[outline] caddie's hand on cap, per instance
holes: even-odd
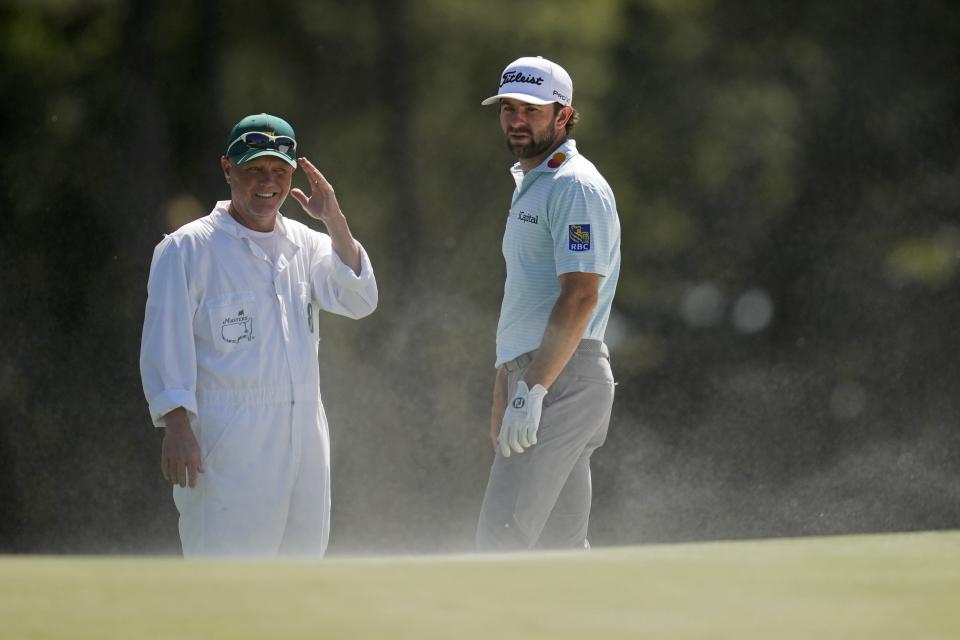
[[[357,276],[361,271],[361,257],[359,247],[349,229],[346,218],[341,210],[333,188],[319,170],[306,158],[302,157],[297,160],[303,170],[310,186],[310,193],[308,197],[300,188],[294,188],[290,192],[309,216],[322,222],[331,238],[333,249],[342,262],[350,267]]]
[[[320,171],[306,158],[300,157],[298,162],[304,173],[310,187],[310,193],[309,197],[302,189],[294,188],[289,192],[299,203],[307,214],[313,218],[328,224],[335,218],[343,216],[333,188]]]
[[[537,433],[541,417],[543,400],[548,390],[538,383],[530,390],[524,381],[519,381],[515,392],[506,409],[498,438],[501,452],[504,457],[510,457],[511,450],[517,453],[522,453],[527,448],[537,443]]]

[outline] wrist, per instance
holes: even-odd
[[[335,211],[329,214],[318,218],[327,228],[328,232],[337,231],[348,228],[346,217],[338,207]]]
[[[180,434],[190,429],[190,425],[186,410],[181,407],[173,410],[163,416],[163,423],[168,432],[176,434]]]

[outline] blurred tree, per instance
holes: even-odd
[[[644,211],[634,232],[625,232],[625,251],[639,260],[617,298],[635,324],[622,355],[648,353],[650,341],[659,345],[659,359],[619,358],[639,393],[620,395],[625,422],[655,430],[662,442],[650,444],[650,432],[617,430],[605,455],[651,447],[640,459],[646,471],[632,471],[636,455],[611,462],[610,477],[639,475],[631,499],[611,502],[610,509],[632,511],[629,522],[649,526],[650,537],[704,537],[952,525],[956,510],[936,512],[929,504],[951,502],[957,467],[939,455],[925,463],[906,451],[933,441],[956,454],[955,405],[956,364],[933,344],[955,344],[954,339],[918,327],[940,327],[956,313],[956,249],[952,242],[957,195],[941,188],[957,181],[955,149],[957,86],[948,76],[956,69],[955,10],[950,3],[910,4],[749,2],[740,4],[633,2],[626,13],[632,35],[615,49],[615,60],[623,75],[638,78],[611,99],[609,115],[624,134],[618,138],[620,209]],[[770,324],[755,332],[737,321],[746,292],[757,287],[769,304]],[[853,501],[821,493],[825,474],[859,497]],[[698,326],[684,321],[684,309],[715,307]],[[881,447],[882,455],[862,467],[857,461],[865,447]],[[671,495],[696,496],[670,514]],[[910,461],[894,471],[876,466]],[[805,483],[790,500],[786,490]]]

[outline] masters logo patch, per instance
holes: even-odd
[[[240,309],[235,315],[229,315],[223,318],[221,326],[221,335],[224,341],[231,343],[238,344],[242,339],[251,342],[254,340],[253,328],[254,317],[246,315],[244,310]]]
[[[569,225],[569,250],[574,251],[589,251],[591,248],[591,239],[590,224],[577,224],[573,225]]]

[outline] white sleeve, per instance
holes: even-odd
[[[334,250],[330,249],[314,264],[311,275],[313,294],[321,309],[355,319],[369,315],[376,309],[378,302],[378,289],[370,260],[365,250],[358,242],[361,265],[360,275],[356,274],[348,265],[344,264]]]
[[[141,379],[154,426],[163,427],[162,415],[181,406],[193,414],[197,414],[196,386],[197,369],[193,319],[196,309],[189,290],[183,256],[172,238],[168,237],[156,247],[151,265],[141,346],[140,363]]]

